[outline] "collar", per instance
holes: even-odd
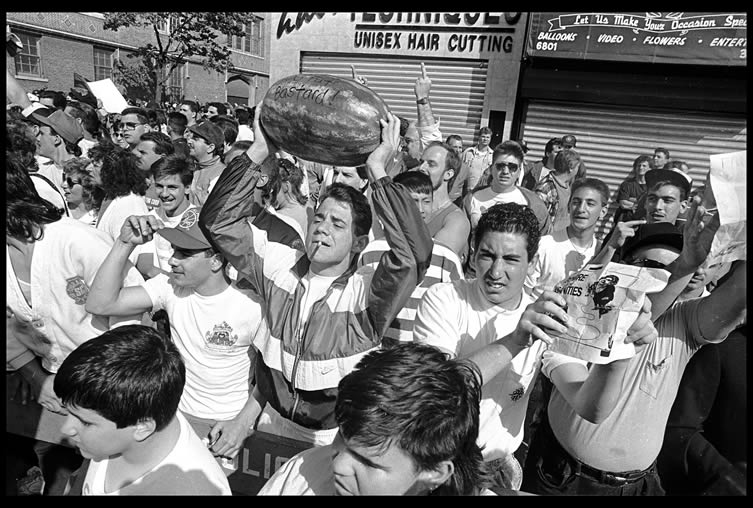
[[[219,162],[220,158],[217,154],[215,156],[207,161],[203,162],[198,162],[199,167],[202,169],[212,166],[216,165]]]
[[[551,172],[548,174],[556,185],[562,188],[568,188],[569,186],[569,181],[565,183],[561,182],[554,172]]]

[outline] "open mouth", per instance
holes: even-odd
[[[496,282],[488,280],[485,281],[485,282],[487,286],[488,287],[494,290],[499,290],[504,288],[505,286],[506,285],[500,282]]]

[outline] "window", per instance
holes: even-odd
[[[245,35],[241,37],[233,36],[230,42],[231,37],[228,37],[228,43],[233,49],[254,55],[263,57],[264,53],[263,36],[263,18],[255,18],[251,23],[243,26]]]
[[[110,78],[112,78],[113,58],[113,51],[107,49],[97,48],[95,46],[93,55],[94,57],[94,81]]]
[[[181,63],[175,68],[170,76],[168,81],[167,92],[170,102],[175,103],[180,102],[183,98],[183,85],[185,77],[185,64]]]
[[[24,47],[14,56],[16,75],[21,75],[39,77],[43,77],[42,72],[40,49],[40,45],[41,37],[25,33],[16,33]]]
[[[169,34],[172,29],[177,26],[179,21],[179,17],[175,15],[171,15],[168,19],[164,19],[160,21],[157,25],[157,30],[162,33]]]

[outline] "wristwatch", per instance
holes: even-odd
[[[429,101],[428,97],[424,97],[417,100],[416,103],[420,105],[425,105],[429,103]]]

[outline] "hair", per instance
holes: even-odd
[[[483,237],[487,232],[502,232],[520,234],[526,236],[528,261],[532,261],[538,249],[540,236],[538,219],[532,209],[527,206],[514,203],[499,203],[489,208],[481,216],[475,231],[474,248],[476,252]]]
[[[554,172],[560,173],[565,171],[572,172],[577,171],[580,165],[580,155],[573,149],[566,148],[557,153],[554,160]]]
[[[274,176],[270,175],[270,179],[274,179],[274,195],[276,199],[283,182],[288,182],[292,195],[297,202],[302,205],[305,205],[309,202],[307,196],[304,196],[301,190],[301,186],[305,177],[303,170],[287,159],[282,158],[277,160],[277,167]]]
[[[74,117],[81,120],[83,129],[90,133],[94,137],[98,139],[102,137],[101,129],[102,125],[96,110],[90,105],[86,103],[78,101],[69,101],[67,106],[69,109],[69,114]]]
[[[683,169],[682,171],[682,166],[684,165],[688,166],[686,162],[681,160],[672,160],[672,161],[668,163],[668,167],[674,169],[679,170],[679,171],[684,173]]]
[[[198,113],[200,109],[199,105],[196,101],[185,99],[180,102],[179,106],[184,104],[188,105],[193,113]]]
[[[43,90],[37,94],[40,100],[44,98],[53,98],[53,105],[56,109],[63,110],[67,107],[67,100],[64,94],[60,91],[47,90]]]
[[[600,179],[589,177],[588,177],[575,180],[571,186],[570,195],[571,200],[577,189],[583,187],[590,188],[596,190],[601,196],[602,202],[602,206],[608,205],[610,192],[607,184]]]
[[[670,153],[668,149],[661,147],[655,148],[654,153],[655,154],[660,153],[664,153],[666,158],[669,159],[670,159]]]
[[[117,197],[126,196],[132,192],[142,196],[144,195],[148,186],[147,181],[142,171],[138,169],[136,156],[130,150],[119,147],[115,147],[105,155],[100,172],[101,184],[105,193],[105,198],[112,199]]]
[[[183,136],[185,132],[187,126],[188,120],[185,115],[179,112],[172,112],[168,114],[167,125],[170,132],[178,135]]]
[[[214,106],[217,110],[218,115],[227,115],[228,113],[227,107],[225,104],[218,102],[210,102],[205,106],[209,107]]]
[[[137,115],[138,121],[143,124],[151,125],[150,122],[149,115],[146,109],[138,107],[128,107],[123,110],[120,114],[122,119],[125,115],[133,114]]]
[[[113,150],[120,147],[114,142],[110,140],[102,140],[101,142],[95,145],[89,149],[87,153],[87,157],[92,161],[103,161],[108,154]]]
[[[166,117],[165,112],[159,109],[154,108],[150,108],[146,110],[149,121],[149,125],[154,129],[159,130],[161,125],[166,123]]]
[[[449,145],[451,141],[459,141],[462,143],[463,141],[461,136],[456,134],[450,134],[446,139],[445,143],[448,145]]]
[[[351,209],[353,217],[353,226],[356,236],[368,235],[372,224],[372,216],[371,207],[367,199],[362,192],[342,183],[337,182],[330,185],[320,197],[320,206],[326,199],[330,198],[336,201],[347,204]]]
[[[31,136],[28,130],[32,124],[23,120],[9,120],[6,124],[6,151],[12,152],[17,158],[17,162],[21,164],[27,171],[38,169],[38,164],[35,157],[36,147],[35,139]]]
[[[187,159],[179,154],[171,154],[156,161],[151,169],[155,182],[163,177],[168,176],[179,175],[182,184],[186,187],[190,187],[193,177],[195,164],[192,159]]]
[[[510,140],[506,140],[501,143],[495,148],[493,153],[492,160],[496,160],[497,156],[510,155],[519,160],[519,164],[522,164],[524,159],[524,153],[522,148],[517,142]]]
[[[247,125],[250,117],[249,112],[246,108],[237,108],[235,111],[235,116],[240,125]]]
[[[93,411],[116,424],[116,428],[121,429],[151,419],[155,422],[155,430],[159,431],[165,428],[175,416],[185,383],[185,366],[178,349],[170,339],[164,337],[154,329],[143,325],[127,325],[112,329],[80,345],[70,353],[59,368],[54,381],[54,391],[65,406],[71,405]]]
[[[445,171],[452,169],[453,171],[453,175],[451,179],[447,181],[447,190],[451,189],[460,172],[461,166],[461,160],[457,153],[446,143],[439,141],[433,141],[428,144],[426,148],[437,146],[441,147],[446,150],[445,167]]]
[[[492,129],[490,127],[486,126],[482,127],[481,127],[479,132],[479,136],[486,135],[492,135],[493,133]]]
[[[679,185],[674,181],[666,179],[667,180],[661,180],[656,182],[649,188],[646,190],[649,192],[658,190],[661,186],[673,186],[679,190],[680,200],[686,200],[688,197],[688,193],[684,186]]]
[[[140,136],[140,142],[149,141],[153,142],[155,146],[154,152],[160,155],[170,155],[174,153],[174,147],[172,141],[168,135],[158,131],[151,131]]]
[[[428,175],[420,171],[409,171],[400,173],[393,178],[393,182],[402,184],[409,192],[433,196],[433,189],[431,179]]]
[[[561,138],[557,137],[553,137],[546,143],[544,151],[544,155],[541,161],[545,164],[548,159],[548,155],[553,152],[556,146],[562,147],[562,143]]]
[[[636,157],[633,163],[632,169],[628,176],[634,178],[637,176],[640,165],[644,162],[648,162],[651,168],[652,157],[649,155],[643,154]]]
[[[64,165],[64,171],[67,178],[77,179],[82,187],[82,197],[86,210],[92,210],[99,211],[104,197],[104,191],[101,186],[97,183],[92,173],[85,169],[89,162],[87,158],[76,158],[68,160]]]
[[[15,154],[6,150],[6,235],[31,242],[39,240],[43,237],[44,225],[58,221],[64,215],[64,211],[39,196],[31,179],[21,159]]]
[[[239,123],[234,119],[226,115],[219,115],[211,118],[211,122],[218,126],[223,131],[224,140],[227,145],[231,145],[237,140]]]
[[[343,438],[363,446],[384,450],[393,444],[411,457],[418,471],[434,470],[442,461],[449,460],[454,464],[454,474],[435,493],[447,495],[473,495],[489,485],[491,477],[476,441],[478,435],[481,393],[481,373],[473,363],[464,359],[449,359],[445,353],[430,345],[413,343],[400,343],[392,348],[372,351],[363,357],[352,371],[339,382],[335,411],[335,417]]]

